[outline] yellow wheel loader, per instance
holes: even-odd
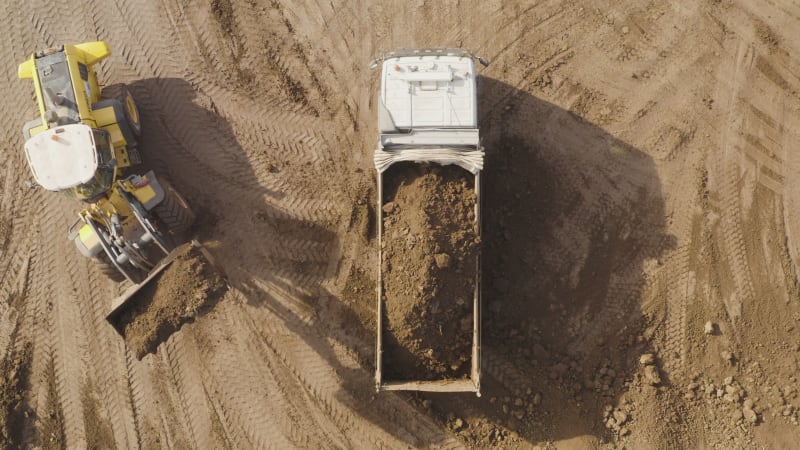
[[[19,78],[33,80],[40,117],[25,124],[23,131],[26,139],[25,152],[30,169],[38,185],[47,190],[61,193],[84,203],[84,207],[75,223],[68,229],[68,236],[82,254],[95,260],[111,277],[121,281],[126,278],[133,284],[124,294],[113,301],[108,319],[112,322],[129,304],[135,294],[169,265],[173,258],[166,257],[174,252],[182,234],[189,229],[194,220],[194,215],[184,198],[164,180],[157,178],[152,170],[142,175],[133,173],[132,167],[141,162],[136,140],[142,130],[139,113],[132,96],[124,89],[117,98],[102,99],[94,65],[110,55],[108,44],[99,41],[59,47],[35,53],[18,67]]]

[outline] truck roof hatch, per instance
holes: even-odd
[[[475,69],[473,59],[463,56],[431,56],[408,56],[388,59],[384,61],[381,96],[382,101],[390,115],[394,126],[399,129],[428,128],[477,128]]]

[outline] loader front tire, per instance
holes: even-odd
[[[103,274],[113,281],[118,283],[124,281],[126,278],[124,274],[119,271],[112,263],[104,252],[102,252],[91,258],[94,264],[102,274]]]
[[[162,187],[165,193],[165,197],[159,204],[154,207],[154,211],[158,217],[168,229],[170,233],[177,236],[188,231],[195,221],[195,216],[188,203],[178,191],[174,189],[168,181],[159,179],[159,183]]]

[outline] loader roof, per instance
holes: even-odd
[[[98,165],[98,159],[91,127],[81,124],[71,124],[53,128],[32,137],[25,144],[25,150],[29,165],[38,184],[49,191],[58,191],[74,187],[87,182],[93,178]]]
[[[381,105],[388,114],[395,129],[421,128],[477,128],[475,68],[472,58],[460,55],[416,55],[387,58],[383,63],[382,72]]]

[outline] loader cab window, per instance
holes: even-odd
[[[73,86],[65,51],[59,51],[36,58],[36,64],[42,99],[45,107],[46,116],[48,121],[61,125],[81,122],[76,101],[75,91]]]
[[[101,166],[110,164],[112,159],[114,158],[114,154],[111,142],[109,137],[109,133],[103,130],[93,129],[93,135],[96,149],[98,156],[98,164]]]
[[[93,201],[108,191],[113,183],[115,176],[115,167],[113,147],[107,131],[94,129],[93,134],[98,164],[94,177],[87,182],[63,191],[68,196],[83,201]]]
[[[86,65],[82,63],[78,62],[77,64],[79,71],[80,76],[83,81],[87,81],[89,80],[88,75],[88,69]]]

